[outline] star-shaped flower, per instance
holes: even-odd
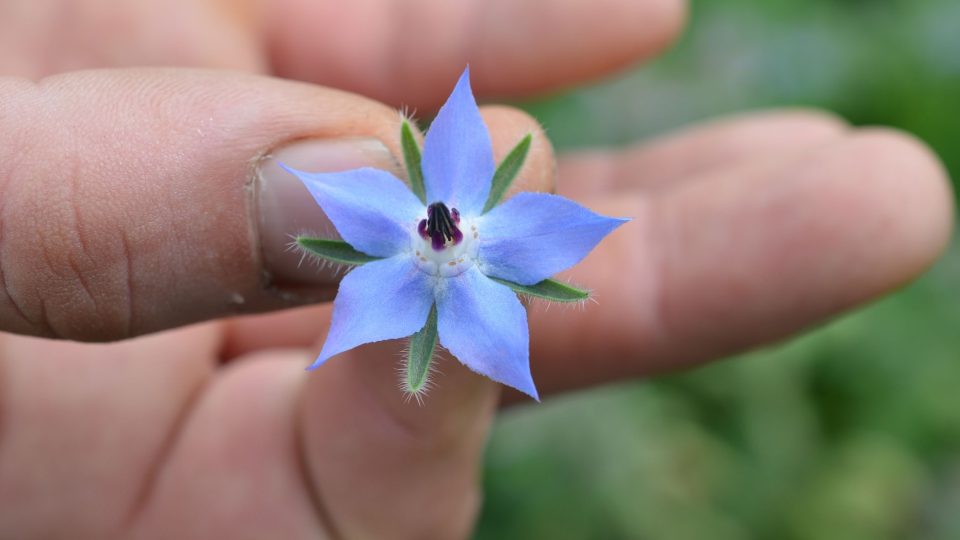
[[[602,238],[627,220],[603,217],[563,197],[542,193],[519,193],[500,204],[500,200],[521,165],[531,140],[527,136],[496,171],[490,138],[470,88],[468,68],[427,131],[422,157],[405,123],[403,142],[412,189],[387,171],[365,168],[335,173],[308,173],[284,167],[301,179],[346,243],[300,237],[297,244],[317,256],[357,266],[342,279],[335,299],[330,331],[312,370],[336,355],[363,344],[413,335],[407,388],[415,392],[421,388],[437,341],[465,365],[476,372],[539,399],[529,368],[529,339],[526,311],[514,291],[560,300],[586,297],[585,293],[548,279],[582,260]]]

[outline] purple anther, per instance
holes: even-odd
[[[457,226],[460,220],[459,212],[455,209],[451,211],[443,202],[436,202],[428,205],[428,217],[424,229],[422,220],[418,228],[421,235],[427,234],[430,236],[433,249],[439,251],[449,244],[456,245],[462,241],[463,235]]]
[[[432,248],[436,251],[440,251],[444,249],[446,243],[443,234],[438,231],[431,233],[431,244]]]

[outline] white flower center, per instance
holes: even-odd
[[[443,203],[433,203],[430,209],[427,218],[417,223],[417,226],[411,228],[411,247],[415,261],[419,269],[430,276],[451,277],[461,274],[475,264],[476,260],[479,234],[472,219],[462,218],[454,208],[451,212]]]

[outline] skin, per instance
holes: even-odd
[[[467,60],[480,97],[524,95],[571,85],[656,54],[681,28],[685,8],[678,0],[530,2],[319,2],[280,0],[272,3],[178,0],[19,2],[0,2],[0,73],[0,140],[0,270],[0,424],[0,538],[462,538],[468,536],[479,506],[478,467],[490,423],[501,402],[519,399],[445,358],[424,407],[409,405],[396,387],[397,343],[363,346],[311,373],[304,373],[327,330],[329,304],[226,320],[238,307],[212,301],[210,289],[226,283],[249,299],[242,309],[259,313],[330,297],[331,287],[295,297],[264,283],[243,190],[259,152],[317,132],[374,136],[398,154],[398,118],[391,108],[405,103],[425,112],[437,106]],[[934,155],[909,135],[885,129],[853,129],[832,116],[810,111],[766,111],[715,121],[626,148],[555,157],[533,119],[507,107],[483,108],[498,159],[525,133],[535,133],[524,189],[556,190],[604,214],[634,217],[565,277],[592,286],[600,303],[581,310],[531,308],[532,365],[541,396],[685,367],[781,339],[894,289],[922,272],[943,251],[952,230],[953,210],[946,174]],[[83,68],[153,64],[236,69],[250,74],[181,69],[74,71]],[[295,78],[368,96],[268,78],[257,73]],[[78,343],[30,336],[102,341],[141,336],[116,343]]]

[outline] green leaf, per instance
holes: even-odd
[[[401,142],[404,159],[409,181],[413,192],[425,205],[426,203],[426,196],[421,164],[421,152],[408,121],[403,121],[401,128]]]
[[[516,292],[522,294],[555,302],[567,303],[584,301],[589,298],[589,292],[580,289],[564,283],[551,279],[544,280],[536,284],[527,286],[496,278],[490,277],[495,281],[509,287]]]
[[[295,241],[297,245],[310,255],[319,258],[339,264],[354,265],[360,265],[369,262],[380,260],[380,258],[370,256],[356,250],[346,242],[338,240],[315,238],[304,236],[298,236]]]
[[[424,327],[412,336],[409,348],[405,385],[405,389],[412,394],[417,394],[424,390],[428,382],[429,370],[438,338],[436,304],[431,309]]]
[[[526,159],[532,140],[532,135],[528,134],[510,151],[497,168],[494,174],[490,193],[483,209],[484,214],[498,204],[514,180],[521,169]]]

